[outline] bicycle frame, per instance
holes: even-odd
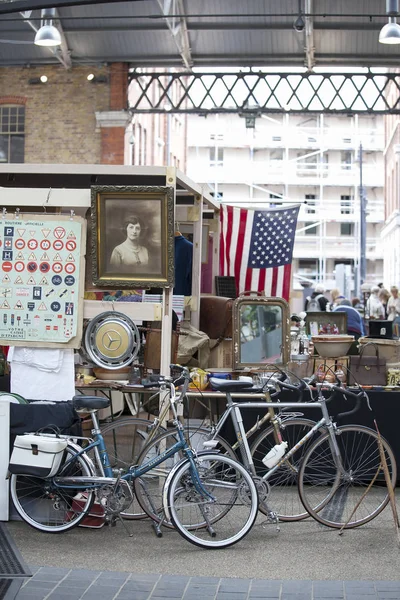
[[[96,461],[100,469],[101,477],[71,477],[73,478],[58,476],[53,477],[53,483],[56,488],[71,488],[84,490],[101,488],[108,481],[113,484],[120,479],[127,481],[131,481],[146,474],[150,470],[173,456],[180,451],[183,451],[186,457],[190,462],[190,470],[193,482],[197,491],[204,497],[207,497],[210,501],[215,499],[202,485],[194,460],[195,456],[193,451],[186,441],[183,432],[183,426],[178,419],[175,403],[175,389],[170,396],[170,406],[173,412],[178,432],[178,441],[174,444],[169,449],[162,452],[156,457],[148,461],[139,467],[131,466],[128,473],[116,479],[109,463],[109,459],[103,436],[100,429],[96,411],[92,411],[92,419],[94,427],[92,431],[94,436],[94,440],[64,463],[63,470],[80,456],[85,455],[90,451],[94,450]]]

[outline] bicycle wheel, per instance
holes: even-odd
[[[309,514],[305,511],[298,493],[297,483],[299,466],[312,441],[305,442],[294,454],[291,458],[284,462],[270,478],[265,478],[269,470],[261,461],[277,442],[274,428],[271,426],[260,434],[251,446],[251,451],[257,476],[265,479],[271,487],[268,495],[265,499],[259,494],[260,503],[259,510],[267,515],[272,509],[281,521],[295,521],[307,518]],[[304,437],[316,423],[308,419],[294,418],[283,422],[280,429],[282,440],[288,442],[288,450],[294,447],[296,443]]]
[[[95,495],[94,491],[84,491],[68,488],[63,489],[55,486],[52,479],[46,479],[23,475],[12,475],[10,486],[12,500],[17,511],[24,521],[33,527],[43,532],[57,533],[66,531],[78,525],[87,515],[94,501]],[[65,467],[61,466],[57,476],[66,476],[70,477],[91,476],[95,475],[84,456],[77,456],[75,460]],[[66,461],[76,454],[76,450],[68,446],[66,450]]]
[[[166,502],[165,511],[170,514],[172,522],[177,530],[186,540],[200,547],[217,549],[227,547],[238,542],[251,530],[258,512],[258,495],[254,481],[243,465],[226,455],[210,453],[203,453],[195,458],[198,476],[203,487],[214,499],[206,497],[196,489],[189,460],[183,461],[176,469],[166,483],[164,498]]]
[[[101,432],[104,439],[109,459],[109,463],[112,468],[116,470],[122,470],[122,475],[126,474],[131,466],[138,464],[138,458],[141,453],[148,442],[153,437],[166,430],[158,424],[156,432],[152,422],[144,419],[128,418],[110,423],[101,428]],[[125,511],[121,513],[122,517],[128,519],[142,519],[148,516],[142,509],[135,497],[133,502]]]
[[[170,458],[156,466],[140,477],[135,479],[134,488],[136,498],[145,513],[155,521],[173,529],[172,524],[164,514],[162,494],[165,482],[171,470],[185,455],[183,451],[179,451]],[[175,428],[162,434],[146,445],[137,461],[137,466],[142,466],[173,446],[178,441],[177,430]],[[185,426],[184,431],[185,437],[195,452],[205,451],[203,443],[211,438],[211,430],[203,427]],[[215,439],[217,443],[216,450],[235,458],[235,454],[229,444],[222,438],[216,435]]]
[[[336,528],[353,528],[364,524],[376,517],[388,503],[389,497],[382,468],[377,436],[376,432],[366,427],[349,425],[340,427],[335,431],[343,469],[337,467],[333,456],[329,432],[316,441],[309,449],[300,468],[298,481],[300,497],[306,509],[313,518],[325,525]],[[381,439],[392,485],[396,484],[396,464],[394,454],[386,440]]]

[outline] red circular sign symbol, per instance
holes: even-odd
[[[68,240],[66,243],[66,249],[70,251],[74,251],[76,248],[76,242],[72,240]]]
[[[39,270],[43,273],[47,273],[50,269],[50,267],[49,263],[45,262],[41,262],[39,266]]]
[[[27,265],[27,270],[32,273],[36,271],[38,267],[36,262],[29,262]]]
[[[62,241],[60,240],[55,240],[53,243],[53,248],[58,251],[62,250],[64,245]]]
[[[22,272],[24,270],[25,266],[25,264],[23,262],[19,261],[17,261],[14,266],[14,269],[18,272]]]
[[[20,250],[24,248],[25,248],[26,243],[25,242],[22,238],[20,238],[15,241],[15,248],[19,249]]]
[[[49,250],[51,246],[51,244],[49,240],[45,239],[40,242],[40,245],[41,249],[45,250]]]
[[[65,266],[65,271],[69,274],[71,274],[75,272],[75,265],[72,263],[67,263]]]
[[[53,264],[52,268],[55,273],[60,273],[62,271],[63,267],[61,263],[57,262]]]
[[[6,272],[8,272],[12,270],[12,263],[7,261],[2,263],[2,270]]]
[[[62,227],[59,226],[54,229],[54,237],[58,239],[62,239],[65,235],[66,234],[66,230]]]
[[[37,240],[33,239],[30,239],[27,243],[28,248],[32,250],[34,250],[38,247],[38,243]]]

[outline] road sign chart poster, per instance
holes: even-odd
[[[82,265],[81,250],[83,246],[82,219],[47,215],[30,215],[20,219],[0,219],[0,338],[9,342],[43,342],[67,344],[79,333],[79,309],[81,293]]]

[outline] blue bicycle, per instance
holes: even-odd
[[[145,491],[147,486],[154,488],[157,471],[155,467],[180,452],[185,457],[175,465],[167,479],[160,477],[159,484],[163,486],[162,495],[165,514],[182,536],[193,544],[207,548],[223,548],[234,544],[243,538],[251,529],[257,516],[258,504],[257,490],[252,478],[243,465],[228,456],[209,451],[196,453],[186,440],[183,426],[177,417],[175,387],[182,384],[187,376],[185,368],[179,367],[182,375],[175,381],[170,377],[165,377],[156,383],[151,383],[147,387],[159,387],[170,394],[171,408],[178,434],[176,443],[139,466],[132,465],[127,472],[112,469],[96,413],[110,404],[108,399],[95,396],[77,396],[72,399],[76,409],[91,413],[93,423],[92,438],[82,438],[86,446],[79,445],[78,439],[69,437],[64,459],[59,471],[54,477],[42,478],[25,475],[11,475],[11,495],[16,509],[24,521],[40,531],[55,533],[67,531],[80,523],[88,516],[95,500],[101,505],[108,523],[113,524],[133,502],[135,481]]]

